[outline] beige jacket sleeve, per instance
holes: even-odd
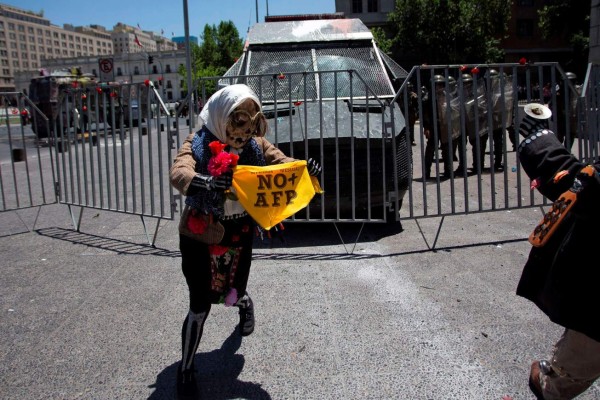
[[[266,163],[268,165],[278,164],[296,161],[296,159],[287,156],[279,149],[265,138],[263,137],[256,137],[255,139],[262,150],[265,157]]]
[[[191,133],[185,140],[180,149],[170,169],[169,177],[171,185],[178,190],[181,194],[186,195],[188,187],[196,174],[195,169],[196,163],[193,156],[191,146],[192,141],[196,133]],[[287,156],[279,149],[263,137],[256,137],[255,140],[263,152],[267,165],[278,164],[295,161],[295,159]]]
[[[191,146],[192,141],[196,133],[191,133],[185,140],[180,149],[170,169],[169,177],[171,185],[178,190],[181,194],[185,195],[190,184],[195,175],[196,175],[195,168],[196,163],[193,156]]]

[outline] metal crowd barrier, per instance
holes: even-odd
[[[547,206],[548,200],[532,189],[513,147],[520,139],[513,128],[521,117],[524,104],[535,101],[548,102],[552,110],[551,129],[564,136],[565,145],[583,160],[592,160],[599,155],[598,68],[591,64],[582,85],[570,81],[557,63],[536,63],[535,65],[501,64],[470,66],[423,66],[413,68],[392,99],[379,99],[356,71],[322,71],[311,73],[286,73],[287,79],[272,75],[202,78],[194,91],[205,104],[210,93],[220,86],[241,81],[250,84],[261,97],[270,128],[267,138],[291,156],[299,159],[318,158],[324,167],[320,180],[326,194],[316,196],[308,207],[290,218],[289,222],[390,222],[431,217],[444,217],[471,213]],[[161,219],[173,219],[182,199],[173,192],[168,180],[168,171],[179,146],[187,134],[195,130],[196,107],[188,103],[190,114],[184,119],[170,115],[154,85],[105,86],[100,90],[72,89],[61,98],[58,107],[60,118],[48,119],[30,99],[19,93],[2,93],[2,125],[0,129],[0,212],[58,203],[80,207],[118,212]],[[428,112],[431,117],[431,136],[434,147],[429,180],[425,163],[427,141],[425,131]],[[444,157],[466,159],[463,174],[457,173],[458,163],[452,159],[448,177],[443,175]],[[24,107],[30,111],[28,124],[22,124],[19,113]],[[498,72],[500,86],[494,87],[489,72],[492,68]],[[436,93],[434,78],[437,74],[445,78],[441,89]],[[483,166],[471,169],[475,155],[482,154]],[[463,74],[470,71],[475,79],[468,90]],[[553,89],[544,97],[540,89],[547,83]],[[410,142],[410,130],[404,126],[414,126],[414,147]],[[493,141],[493,130],[500,130],[501,142]],[[493,168],[499,153],[504,168]],[[337,85],[345,85],[346,94],[339,97]],[[51,133],[45,139],[35,134],[44,130]],[[71,214],[78,230],[81,218]],[[439,140],[449,133],[449,146]],[[501,153],[494,152],[495,146],[501,146]]]

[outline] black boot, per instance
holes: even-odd
[[[247,293],[238,301],[239,312],[240,318],[239,326],[240,334],[243,336],[247,336],[253,333],[255,324],[254,309],[252,300]]]
[[[188,400],[197,399],[199,395],[198,389],[194,372],[194,369],[182,371],[180,365],[177,369],[177,398],[181,400]]]

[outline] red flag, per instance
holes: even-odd
[[[138,35],[134,33],[135,38],[134,41],[138,46],[143,47],[139,40],[137,36]]]

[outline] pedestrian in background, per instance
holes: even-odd
[[[548,129],[548,120],[551,115],[550,109],[541,104],[527,104],[525,108],[525,115],[519,127],[519,133],[525,138],[518,147],[518,156],[525,171],[532,180],[532,187],[554,202],[566,191],[578,192],[573,208],[561,218],[550,218],[546,221],[559,221],[556,229],[543,245],[538,244],[532,247],[517,288],[517,294],[532,301],[554,322],[565,328],[561,338],[556,342],[551,359],[533,362],[530,369],[529,386],[538,399],[553,400],[572,399],[587,390],[600,375],[600,320],[598,316],[598,284],[600,276],[595,250],[598,243],[597,229],[600,223],[600,163],[598,159],[589,169],[590,174],[584,173],[586,164],[581,162],[564,147],[554,133]],[[539,229],[549,227],[540,224]]]
[[[227,165],[247,165],[264,166],[295,161],[266,140],[267,122],[261,110],[261,104],[255,93],[247,85],[237,84],[228,86],[216,92],[206,103],[200,115],[201,129],[187,137],[172,165],[170,172],[171,185],[187,196],[179,227],[182,268],[189,290],[189,311],[182,326],[182,360],[177,369],[177,391],[179,398],[197,398],[198,390],[194,373],[194,357],[201,339],[205,322],[213,304],[239,307],[239,331],[242,336],[249,336],[254,330],[255,322],[253,302],[246,290],[251,264],[255,223],[236,198],[229,190],[232,184],[232,171]],[[309,158],[308,165],[310,175],[318,175],[321,169],[318,163]]]

